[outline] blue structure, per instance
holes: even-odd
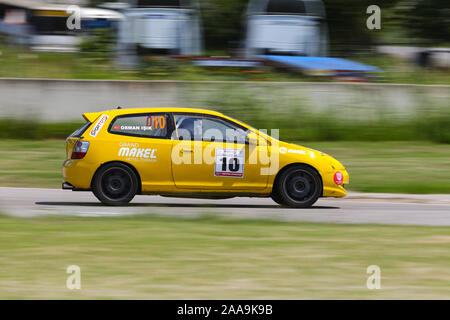
[[[382,71],[382,70],[374,66],[364,64],[341,58],[321,57],[290,56],[268,55],[260,55],[259,58],[286,66],[298,69],[308,74],[315,75],[323,75],[330,76],[343,75],[347,76],[356,75],[360,76]]]

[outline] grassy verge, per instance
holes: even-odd
[[[0,148],[1,152],[0,163],[0,185],[5,186],[28,187],[44,187],[59,188],[62,182],[62,164],[65,158],[65,145],[64,140],[28,141],[22,140],[0,140]]]
[[[370,192],[417,193],[450,193],[450,145],[412,141],[410,142],[311,142],[306,145],[334,156],[344,164],[350,173],[350,190]]]
[[[53,139],[64,139],[85,123],[83,120],[79,121],[65,122],[50,122],[46,123],[29,119],[25,120],[13,119],[0,119],[0,139],[28,139],[32,140]]]
[[[190,220],[162,218],[149,215],[125,218],[74,218],[50,217],[27,219],[0,216],[0,298],[76,298],[199,299],[281,299],[357,299],[450,299],[450,261],[448,253],[449,228],[437,227],[363,226],[286,223],[263,221],[237,221],[206,217]],[[66,267],[77,264],[81,269],[81,290],[69,291],[66,287]],[[378,265],[381,269],[381,290],[367,290],[366,285],[367,277],[366,270],[369,265]]]
[[[372,192],[423,193],[450,193],[450,149],[448,145],[423,142],[402,142],[299,142],[299,144],[314,148],[326,152],[340,160],[346,167],[350,174],[349,190]],[[59,188],[61,181],[61,165],[65,158],[64,140],[27,141],[21,140],[0,140],[0,148],[2,155],[0,159],[0,186],[46,187]]]
[[[290,110],[275,110],[271,102],[263,97],[257,97],[258,91],[241,91],[232,89],[221,95],[213,95],[199,98],[203,101],[192,101],[191,105],[202,105],[210,109],[219,111],[250,124],[256,128],[280,128],[280,138],[285,141],[414,141],[423,140],[441,143],[450,143],[450,109],[445,105],[430,105],[425,108],[416,108],[412,106],[405,116],[398,111],[397,114],[388,111],[385,106],[371,108],[367,106],[363,107],[341,106],[337,107],[338,113],[333,106],[320,110],[309,107],[298,101],[291,104],[289,100],[277,101],[281,105],[290,105]],[[41,122],[34,119],[12,119],[0,119],[0,139],[60,139],[65,138],[84,123],[83,121],[59,122]]]
[[[122,80],[175,80],[198,81],[318,81],[328,81],[332,79],[323,79],[319,77],[306,76],[294,73],[286,73],[267,67],[261,67],[256,70],[252,68],[208,68],[196,66],[189,61],[177,60],[164,57],[148,57],[143,59],[136,69],[121,69],[111,60],[99,59],[83,53],[60,53],[34,52],[19,48],[4,45],[0,43],[0,77],[37,78],[68,79],[99,79]],[[256,73],[247,71],[257,71]]]
[[[265,66],[250,70],[233,68],[206,68],[196,66],[190,62],[157,57],[148,57],[143,59],[137,69],[133,70],[127,69],[119,69],[111,60],[84,53],[57,53],[33,52],[20,48],[6,45],[0,40],[0,77],[41,78],[84,79],[110,79],[133,80],[182,80],[235,81],[332,81],[332,78],[307,76],[293,70],[289,72],[288,68],[281,69]],[[450,73],[446,70],[417,68],[413,63],[395,59],[385,55],[374,55],[372,56],[358,56],[350,59],[376,66],[384,71],[371,81],[375,82],[398,83],[431,84],[450,84]]]
[[[369,57],[359,57],[355,59],[360,62],[376,66],[383,70],[383,71],[376,80],[376,82],[389,83],[422,84],[450,84],[450,73],[448,70],[435,68],[424,68],[420,67],[413,61],[407,61],[380,54]]]

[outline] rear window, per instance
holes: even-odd
[[[92,123],[90,122],[88,122],[86,123],[71,134],[70,137],[78,137],[78,138],[82,136],[85,131],[89,128]]]
[[[158,138],[163,138],[167,137],[168,114],[140,114],[138,115],[130,115],[120,116],[114,119],[110,126],[109,132],[115,134],[143,137]]]

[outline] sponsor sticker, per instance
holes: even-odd
[[[152,126],[120,126],[116,125],[112,127],[114,128],[112,129],[116,130],[131,131],[146,131],[153,130]]]
[[[154,161],[158,160],[156,155],[157,149],[149,148],[140,148],[138,143],[121,143],[119,144],[120,148],[118,154],[119,157],[123,157],[130,161],[133,160]]]
[[[283,154],[289,153],[298,154],[306,155],[306,151],[302,150],[292,149],[288,149],[285,147],[280,147],[279,150],[280,153]]]
[[[340,185],[342,185],[343,181],[343,174],[341,172],[337,171],[334,175],[334,180],[335,184]]]
[[[231,149],[215,148],[215,171],[214,175],[220,177],[237,177],[242,178],[244,173],[245,153],[245,149]]]
[[[102,115],[93,128],[90,132],[90,136],[95,137],[96,137],[98,133],[106,122],[109,117],[106,115]]]

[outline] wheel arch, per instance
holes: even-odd
[[[297,162],[293,163],[288,164],[279,170],[274,179],[272,187],[272,192],[274,191],[278,184],[278,180],[282,173],[289,169],[289,168],[301,165],[304,166],[308,167],[315,171],[318,175],[321,181],[322,185],[321,195],[319,196],[323,196],[323,189],[324,187],[322,175],[320,173],[318,169],[311,165],[307,163]]]
[[[138,180],[138,189],[136,194],[141,194],[142,192],[142,181],[139,173],[134,166],[129,163],[123,161],[113,160],[114,161],[109,161],[101,164],[96,170],[91,180],[91,188],[92,190],[92,185],[96,176],[100,169],[107,165],[115,163],[119,163],[127,166],[128,167],[135,173]]]

